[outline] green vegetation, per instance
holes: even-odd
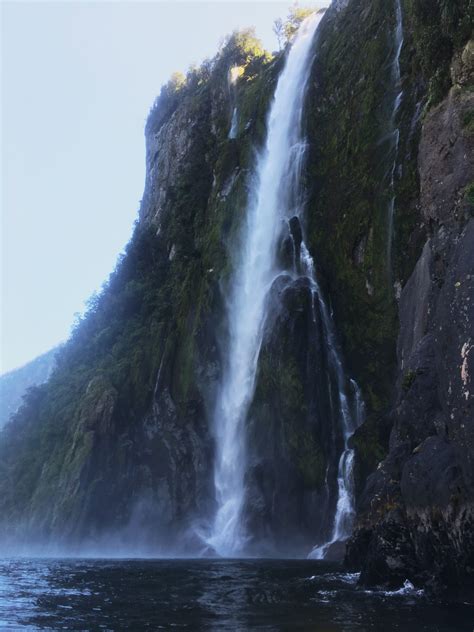
[[[287,289],[278,299],[275,291],[274,301],[282,301],[274,305],[274,320],[267,324],[267,332],[260,353],[256,389],[249,416],[249,426],[250,444],[256,447],[257,454],[264,455],[270,453],[276,462],[275,468],[297,474],[299,490],[319,490],[324,483],[328,456],[330,405],[327,401],[327,388],[324,359],[316,358],[317,346],[309,333],[312,321],[311,293],[306,289]],[[308,344],[308,337],[314,342]]]
[[[230,36],[224,39],[218,54],[211,60],[207,59],[199,66],[190,67],[185,77],[181,72],[174,72],[167,84],[163,86],[159,95],[152,106],[147,122],[146,129],[147,134],[156,133],[163,124],[168,120],[179,104],[187,97],[194,98],[197,92],[211,88],[223,88],[229,71],[234,66],[243,68],[247,78],[256,74],[264,64],[271,60],[269,53],[263,49],[261,42],[256,36],[254,27],[232,32]]]
[[[308,17],[315,12],[315,8],[304,7],[300,7],[295,3],[290,9],[286,20],[279,18],[274,21],[273,27],[273,31],[277,39],[280,51],[286,44],[289,43],[297,31],[301,23]]]
[[[287,41],[291,40],[297,31],[301,23],[315,11],[314,9],[306,7],[299,7],[298,5],[294,5],[290,10],[285,23],[284,24],[284,30]]]
[[[22,398],[26,391],[29,387],[43,383],[47,379],[53,368],[55,363],[55,358],[58,348],[54,348],[49,351],[37,357],[25,365],[17,369],[7,372],[0,376],[0,430],[5,424],[9,418],[18,408],[22,402]]]
[[[103,434],[122,418],[132,428],[148,406],[153,388],[166,314],[164,295],[156,291],[156,281],[163,280],[164,270],[159,258],[160,245],[154,240],[151,231],[137,228],[124,256],[99,296],[90,301],[88,313],[77,322],[69,341],[58,354],[57,367],[48,383],[30,390],[21,409],[3,435],[0,450],[4,477],[0,485],[3,497],[2,507],[6,517],[27,506],[45,508],[41,499],[46,499],[62,478],[65,492],[79,476],[94,446],[93,434]],[[62,502],[62,494],[55,493],[55,500]]]
[[[419,191],[417,157],[419,133],[418,116],[427,97],[429,108],[446,95],[451,84],[450,65],[454,52],[462,49],[472,29],[472,5],[469,1],[403,0],[404,44],[400,60],[404,96],[396,120],[400,133],[395,175],[395,216],[392,273],[387,262],[387,213],[391,192],[386,176],[394,161],[387,141],[395,94],[391,76],[387,71],[387,61],[394,58],[395,5],[376,0],[368,4],[360,0],[353,0],[338,18],[337,29],[331,19],[325,19],[320,29],[320,48],[315,63],[306,119],[310,138],[318,139],[310,147],[309,157],[307,229],[311,250],[316,253],[322,285],[331,301],[349,369],[362,387],[369,419],[354,439],[365,477],[383,456],[388,438],[382,422],[392,398],[396,363],[395,344],[398,331],[397,314],[393,283],[397,280],[403,286],[412,271],[424,240],[417,209]]]
[[[38,535],[61,528],[80,529],[90,514],[103,521],[124,523],[128,497],[137,491],[126,486],[124,472],[149,458],[141,442],[157,395],[172,420],[173,430],[157,428],[150,468],[167,468],[157,457],[182,439],[176,429],[207,428],[204,391],[219,360],[217,339],[223,309],[221,292],[232,270],[231,248],[240,227],[248,195],[248,177],[258,148],[265,136],[268,105],[285,56],[269,56],[250,28],[227,37],[216,57],[171,78],[154,104],[145,129],[149,140],[176,113],[189,124],[183,156],[169,156],[180,165],[166,186],[164,200],[137,226],[123,256],[100,294],[91,298],[86,315],[78,319],[69,341],[59,354],[57,367],[48,383],[30,390],[22,408],[2,435],[0,446],[0,513],[5,521],[25,520]],[[417,104],[436,104],[450,88],[449,61],[467,39],[472,5],[468,0],[403,0],[407,37],[401,60],[404,96],[398,119],[403,170],[396,164],[395,234],[393,276],[387,265],[387,207],[392,195],[385,178],[394,163],[385,139],[395,98],[386,62],[393,57],[394,13],[384,0],[353,0],[338,17],[337,29],[330,18],[323,23],[304,118],[311,143],[308,150],[306,238],[317,261],[321,285],[333,308],[349,371],[362,387],[369,419],[353,438],[359,461],[358,482],[362,481],[384,455],[388,433],[382,423],[393,391],[398,313],[392,281],[406,282],[417,258],[423,234],[417,235],[418,212],[417,147],[418,137]],[[323,430],[314,426],[308,404],[315,390],[309,374],[307,327],[303,319],[309,313],[304,291],[296,299],[276,341],[267,340],[263,347],[251,417],[251,438],[293,465],[305,489],[317,489],[323,482],[326,463]],[[289,39],[308,12],[294,8],[285,23],[276,25],[281,36]],[[227,138],[233,103],[240,113],[237,139]],[[114,494],[117,515],[101,516],[102,500]],[[155,205],[157,192],[146,191],[144,204]],[[468,133],[472,133],[472,112],[467,112],[463,124]],[[466,190],[466,200],[474,205],[474,182]],[[229,69],[237,67],[235,83],[229,88]],[[413,378],[408,372],[402,388],[410,388]],[[167,449],[156,447],[165,437]]]
[[[216,62],[228,68],[232,65],[246,66],[256,58],[266,57],[267,53],[263,48],[261,42],[256,35],[254,27],[235,31],[225,39]]]
[[[376,469],[378,465],[385,457],[391,429],[391,422],[383,415],[379,415],[376,413],[369,414],[364,423],[355,433],[351,440],[351,445],[355,451],[355,466],[354,475],[357,498],[362,493],[369,475]]]
[[[159,230],[155,215],[136,225],[133,237],[101,293],[90,298],[87,313],[77,319],[70,339],[59,354],[57,368],[48,383],[30,391],[22,409],[6,430],[0,443],[0,512],[5,522],[29,521],[37,536],[53,531],[59,520],[62,532],[78,529],[85,521],[94,530],[94,521],[85,520],[88,511],[104,526],[119,518],[114,515],[101,516],[100,509],[105,495],[114,507],[126,506],[128,489],[122,481],[122,472],[129,468],[152,403],[160,368],[160,389],[166,389],[173,404],[177,424],[195,423],[194,411],[203,407],[197,368],[213,361],[216,347],[214,325],[221,313],[219,283],[230,267],[225,240],[235,233],[240,223],[247,196],[245,178],[238,177],[231,197],[220,197],[221,188],[254,159],[252,129],[242,135],[241,142],[229,141],[226,102],[228,98],[228,70],[233,64],[244,66],[235,91],[245,117],[251,114],[254,129],[264,129],[264,115],[275,70],[252,31],[243,31],[229,37],[215,59],[189,71],[185,77],[177,72],[164,86],[149,115],[145,133],[153,136],[178,108],[196,123],[191,127],[186,155],[166,192],[166,202],[159,214]],[[143,203],[150,204],[149,191]],[[177,440],[167,435],[168,443]]]
[[[428,86],[428,108],[434,106],[444,97],[451,86],[450,66],[455,50],[459,50],[471,36],[474,22],[474,6],[471,0],[404,0],[404,10],[413,30],[413,35],[417,53],[413,61],[415,65],[419,67]]]
[[[402,382],[402,387],[405,392],[409,390],[414,382],[416,378],[416,371],[410,370],[404,374]]]
[[[153,105],[147,120],[146,129],[146,134],[156,133],[164,122],[165,123],[175,110],[179,102],[186,85],[186,79],[182,73],[175,72],[170,79],[168,83],[163,86],[158,96]]]
[[[473,182],[466,188],[465,193],[465,197],[469,204],[470,204],[474,206],[474,182]]]
[[[474,134],[474,110],[469,110],[464,114],[462,124],[463,122],[463,127],[466,132],[470,134]]]
[[[394,96],[389,76],[385,82],[387,60],[393,53],[391,37],[394,26],[394,17],[383,0],[376,0],[368,7],[360,0],[353,0],[338,19],[338,28],[334,30],[332,21],[324,21],[320,35],[321,47],[315,63],[307,113],[308,131],[311,138],[318,138],[310,147],[308,189],[310,193],[307,215],[308,234],[312,252],[316,253],[322,283],[332,304],[350,372],[361,385],[369,411],[381,412],[387,408],[392,391],[395,366],[395,342],[397,333],[396,306],[387,261],[387,211],[390,195],[385,177],[393,159],[382,139],[386,134]],[[354,77],[364,77],[363,81],[354,81]]]

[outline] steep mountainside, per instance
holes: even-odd
[[[95,302],[58,358],[58,367],[47,384],[34,390],[15,420],[16,428],[3,434],[0,449],[2,520],[7,540],[58,543],[111,542],[112,533],[128,542],[134,533],[133,546],[186,548],[188,541],[183,535],[195,519],[209,513],[214,500],[212,442],[207,408],[219,363],[216,332],[222,300],[218,285],[230,269],[226,245],[239,222],[247,199],[247,167],[264,132],[265,113],[280,61],[270,62],[250,33],[234,35],[216,59],[189,73],[184,83],[177,76],[165,87],[151,112],[146,127],[147,161],[146,185],[136,230],[104,293]],[[233,101],[238,97],[241,104],[241,141],[227,139]],[[243,69],[237,87],[229,81],[229,69],[234,66]]]
[[[303,555],[330,539],[341,492],[340,471],[344,444],[336,401],[365,419],[353,436],[356,527],[347,548],[346,564],[362,570],[361,581],[368,584],[433,583],[433,587],[472,590],[474,582],[473,504],[474,500],[473,324],[474,204],[473,2],[466,0],[339,0],[325,13],[315,37],[302,120],[305,144],[298,185],[304,192],[304,211],[281,222],[277,256],[280,275],[270,287],[254,392],[245,425],[247,452],[244,516],[253,553]],[[225,316],[247,209],[255,183],[255,162],[266,138],[269,104],[289,51],[268,56],[249,31],[232,35],[214,59],[166,84],[152,109],[146,127],[146,185],[134,234],[107,286],[59,354],[51,380],[30,392],[26,404],[0,436],[0,527],[5,542],[112,550],[211,553],[202,537],[215,510],[216,390],[226,362],[229,336]],[[336,349],[349,389],[338,392],[332,355]],[[301,267],[313,256],[318,290]],[[329,317],[337,334],[328,334]]]
[[[474,224],[472,218],[472,192],[474,168],[474,136],[470,124],[474,110],[473,80],[474,66],[474,49],[471,41],[455,58],[452,67],[453,86],[444,100],[427,114],[423,122],[418,158],[421,214],[427,227],[427,238],[414,270],[402,290],[399,304],[400,328],[397,347],[398,365],[395,404],[390,414],[392,424],[389,454],[369,479],[361,499],[358,525],[349,548],[349,559],[356,567],[364,560],[363,580],[369,583],[390,581],[396,583],[406,576],[421,582],[431,582],[438,588],[460,588],[467,593],[473,589],[474,535],[474,417],[472,376],[474,263]]]

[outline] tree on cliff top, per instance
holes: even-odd
[[[227,68],[231,66],[245,66],[253,59],[263,57],[266,53],[260,40],[256,35],[254,26],[243,29],[234,31],[233,33],[225,38],[222,43],[218,54],[217,63],[222,64]]]
[[[291,7],[286,21],[284,25],[284,30],[287,41],[291,40],[291,39],[297,31],[302,22],[313,13],[315,12],[315,9],[310,8],[306,7],[300,7],[296,4]]]
[[[289,10],[286,20],[279,18],[274,21],[273,26],[273,31],[278,40],[279,50],[291,40],[297,31],[301,23],[310,15],[316,11],[316,9],[307,7],[301,7],[295,3]]]

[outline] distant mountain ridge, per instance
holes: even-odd
[[[0,375],[0,429],[6,424],[11,416],[17,411],[28,388],[41,384],[46,382],[55,366],[56,362],[56,355],[59,349],[57,346],[22,366]]]

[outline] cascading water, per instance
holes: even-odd
[[[300,129],[305,89],[309,74],[313,38],[320,16],[312,15],[302,23],[289,52],[284,69],[280,75],[268,118],[266,144],[257,161],[255,179],[239,248],[240,256],[237,261],[227,305],[227,325],[229,335],[226,360],[218,390],[215,417],[216,448],[215,483],[218,508],[207,543],[221,555],[235,555],[244,552],[248,538],[242,520],[242,510],[245,493],[244,479],[246,464],[245,421],[254,391],[258,358],[261,345],[267,295],[276,271],[275,252],[283,218],[289,214],[295,158],[301,153]]]
[[[353,473],[354,451],[349,445],[349,440],[356,429],[363,422],[364,412],[364,406],[360,391],[354,380],[348,380],[344,372],[333,321],[323,297],[315,275],[315,268],[313,260],[303,240],[301,246],[301,271],[311,280],[313,299],[313,321],[317,303],[322,319],[323,335],[326,342],[329,362],[337,387],[337,409],[336,416],[339,422],[343,440],[343,449],[338,462],[337,478],[338,496],[331,538],[325,543],[315,547],[308,556],[313,559],[323,559],[331,544],[346,540],[351,532],[354,515],[354,486]]]
[[[231,120],[231,124],[228,136],[229,139],[234,139],[237,137],[238,123],[238,116],[237,109],[238,108],[234,107],[232,116]]]
[[[395,9],[396,25],[394,35],[394,48],[395,52],[391,67],[391,75],[394,88],[394,97],[390,121],[391,153],[393,153],[393,159],[390,171],[390,186],[391,196],[388,211],[387,250],[387,262],[391,277],[393,235],[395,204],[395,178],[400,136],[400,131],[397,125],[397,117],[403,96],[403,92],[401,88],[401,78],[400,57],[404,41],[403,30],[403,17],[401,5],[401,0],[395,0]]]

